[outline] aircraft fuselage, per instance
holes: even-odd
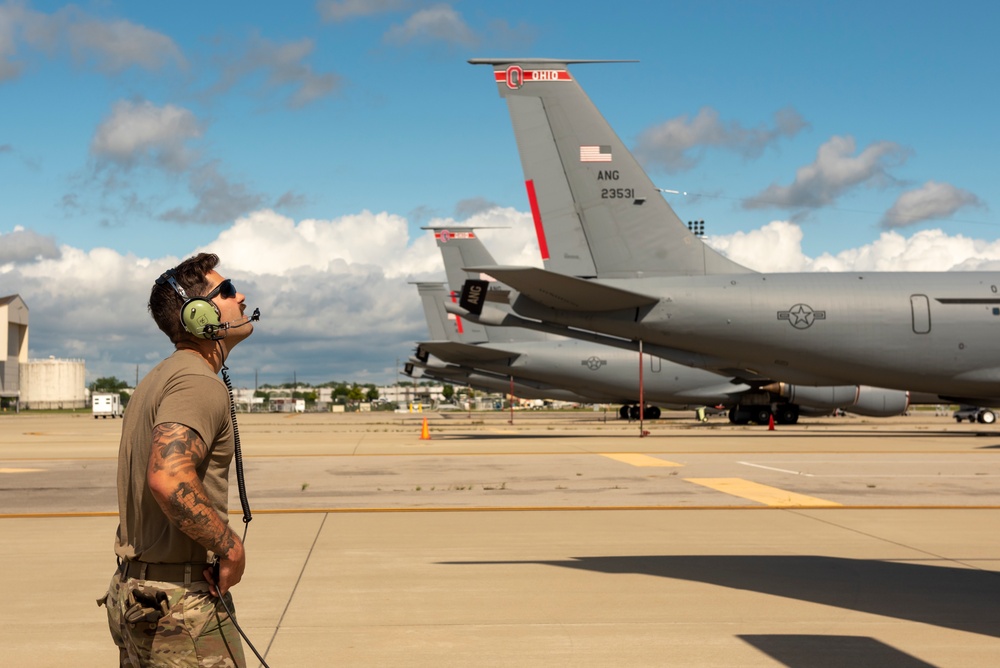
[[[1000,397],[1000,274],[964,272],[936,273],[872,273],[756,274],[653,277],[597,280],[602,284],[658,298],[652,306],[615,311],[555,310],[521,296],[515,303],[515,311],[526,316],[724,359],[734,367],[800,384],[865,384],[961,397]]]

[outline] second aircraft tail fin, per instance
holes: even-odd
[[[440,283],[417,283],[418,291],[420,295],[430,334],[431,340],[448,341],[467,343],[474,343],[485,342],[489,340],[486,330],[483,326],[473,322],[464,320],[459,316],[448,312],[445,308],[445,302],[451,299],[451,293],[445,285]]]
[[[467,271],[463,268],[492,266],[496,264],[494,259],[477,234],[476,229],[486,229],[466,226],[457,228],[429,227],[421,228],[433,232],[438,249],[441,253],[450,290],[450,300],[455,304],[467,280],[481,280],[485,277],[478,271]],[[458,318],[457,324],[469,328],[475,326],[483,341],[498,343],[538,341],[553,338],[543,333],[519,328],[483,326]],[[510,302],[510,288],[490,280],[484,299],[502,309],[508,309]]]

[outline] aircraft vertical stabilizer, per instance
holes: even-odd
[[[484,276],[477,271],[465,271],[465,267],[489,267],[497,265],[493,257],[476,233],[477,228],[468,226],[447,228],[430,226],[421,228],[433,232],[438,249],[441,253],[446,272],[452,303],[456,302],[467,279],[480,279]],[[478,325],[465,319],[459,319],[458,322],[482,329],[483,341],[497,343],[539,341],[550,339],[550,336],[540,332],[512,327],[497,327]],[[509,289],[499,284],[493,284],[487,294],[487,301],[506,311],[509,305]]]
[[[727,274],[752,272],[713,250],[687,229],[567,69],[569,64],[601,61],[538,59],[472,59],[469,63],[492,65],[500,94],[507,102],[524,171],[529,202],[545,267],[549,270],[578,277],[619,278],[641,276]]]
[[[433,232],[436,244],[442,256],[449,288],[454,291],[459,291],[467,279],[480,279],[479,272],[466,272],[463,267],[479,267],[495,265],[496,261],[476,235],[475,229],[483,229],[466,226],[460,227],[439,227],[430,226],[420,228]]]
[[[444,284],[438,283],[417,283],[418,291],[420,295],[425,315],[432,340],[439,340],[456,341],[466,343],[478,343],[489,341],[484,326],[468,321],[448,312],[445,308],[445,301],[450,299],[450,292]]]

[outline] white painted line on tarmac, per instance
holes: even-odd
[[[804,472],[785,469],[773,467],[741,461],[739,464],[748,466],[758,468],[797,475],[809,477],[815,477],[814,474],[804,473]]]

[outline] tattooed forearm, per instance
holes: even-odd
[[[194,484],[188,482],[180,483],[174,492],[161,505],[168,517],[186,534],[216,554],[226,555],[234,544],[234,536],[227,526],[222,523],[217,512],[212,508],[200,484],[196,480]]]
[[[207,453],[207,447],[198,434],[184,425],[171,423],[158,425],[154,428],[147,473],[147,478],[152,494],[168,519],[188,536],[216,554],[225,555],[233,547],[235,536],[213,507],[197,474],[197,469]]]

